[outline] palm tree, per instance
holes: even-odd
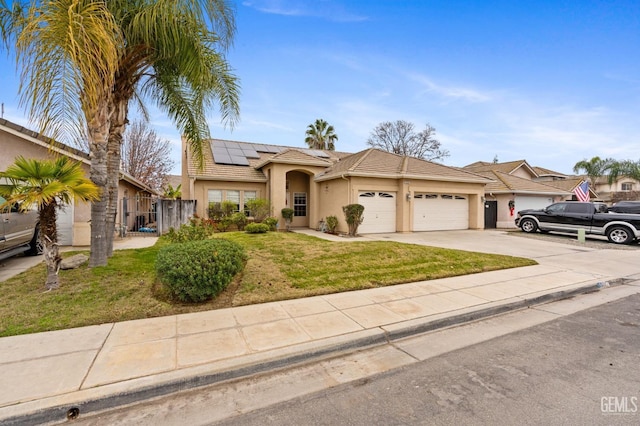
[[[597,156],[587,160],[585,159],[576,163],[573,169],[575,173],[581,173],[583,170],[588,177],[591,183],[591,187],[595,189],[596,179],[601,176],[605,176],[608,172],[611,167],[615,162],[613,159],[608,158],[604,160]]]
[[[640,181],[640,161],[636,162],[629,160],[625,160],[623,161],[616,161],[612,163],[609,169],[608,181],[609,185],[610,185],[620,177],[624,176]]]
[[[324,119],[317,119],[314,123],[309,125],[305,134],[306,135],[305,142],[312,149],[335,150],[335,143],[338,139],[338,137],[335,133],[333,126],[329,125]]]
[[[128,119],[129,104],[134,99],[149,98],[172,118],[190,143],[191,150],[202,167],[204,141],[209,138],[206,113],[208,107],[218,101],[223,122],[233,125],[237,119],[239,108],[239,89],[237,80],[221,52],[225,51],[231,43],[235,32],[234,12],[225,0],[137,2],[126,0],[110,0],[107,5],[120,25],[125,44],[121,50],[111,99],[113,113],[111,120],[108,152],[112,153],[107,167],[109,200],[106,217],[107,230],[114,229],[117,204],[118,173],[124,129]],[[107,256],[111,256],[113,232],[107,232]],[[207,27],[207,21],[212,23],[215,33]]]
[[[128,118],[129,101],[136,98],[145,113],[142,99],[149,98],[170,116],[188,140],[195,157],[202,164],[204,141],[209,138],[206,111],[217,102],[225,123],[233,124],[238,117],[238,83],[221,52],[228,48],[235,32],[234,14],[226,0],[134,1],[53,0],[34,3],[32,8],[15,1],[8,7],[4,0],[0,0],[0,33],[6,46],[15,39],[18,64],[24,71],[21,78],[24,90],[22,101],[30,106],[30,117],[40,123],[40,132],[53,127],[53,138],[58,135],[57,129],[68,131],[77,138],[85,129],[92,158],[90,176],[92,181],[102,190],[100,199],[92,204],[91,250],[90,266],[104,265],[112,251],[122,137]]]
[[[16,158],[14,164],[10,165],[5,172],[0,173],[0,178],[4,178],[8,183],[0,185],[0,194],[6,199],[5,206],[18,202],[23,210],[27,210],[36,204],[39,214],[39,237],[43,243],[44,255],[47,271],[45,286],[47,290],[57,289],[59,285],[58,271],[61,258],[59,254],[57,241],[56,210],[59,206],[71,203],[75,200],[85,202],[97,199],[99,195],[99,190],[90,180],[85,177],[80,163],[71,161],[68,157],[61,157],[55,160],[46,160],[26,159],[21,156]]]

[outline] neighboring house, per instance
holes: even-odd
[[[20,155],[27,158],[50,159],[63,155],[82,163],[85,174],[89,178],[90,160],[88,154],[79,150],[58,142],[4,119],[0,119],[0,144],[2,152],[0,159],[0,170],[4,170]],[[90,232],[91,206],[87,203],[75,203],[63,207],[58,212],[57,224],[58,228],[58,242],[62,245],[68,245],[81,246],[90,245]],[[135,221],[134,217],[125,217],[124,224],[122,219],[123,197],[137,197],[147,203],[151,196],[157,195],[153,190],[126,173],[120,172],[118,195],[119,204],[116,220],[120,228],[128,222]]]
[[[600,200],[612,204],[619,201],[633,201],[640,200],[640,182],[629,177],[625,176],[620,177],[610,185],[608,182],[608,177],[605,176],[596,178],[595,186],[595,190],[598,194]]]
[[[347,227],[342,209],[345,205],[358,203],[365,206],[364,219],[358,233],[374,233],[461,229],[482,229],[484,225],[483,200],[484,186],[492,180],[471,172],[415,158],[402,156],[375,149],[369,149],[353,154],[339,152],[219,140],[212,140],[205,146],[203,168],[199,169],[183,138],[182,181],[182,199],[197,199],[197,214],[206,218],[208,204],[231,200],[236,206],[235,211],[245,211],[246,201],[256,198],[264,198],[270,202],[273,215],[279,219],[279,228],[284,230],[285,224],[280,211],[286,207],[294,209],[293,227],[318,228],[320,221],[332,215],[339,219],[338,231],[347,232]]]
[[[503,163],[496,163],[478,162],[465,166],[464,169],[486,177],[492,180],[485,188],[485,209],[484,222],[485,228],[515,228],[515,218],[518,211],[528,209],[541,209],[557,201],[562,201],[573,194],[570,190],[553,186],[553,177],[558,178],[563,175],[546,170],[542,175],[538,173],[546,169],[532,167],[524,160]]]

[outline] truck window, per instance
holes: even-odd
[[[548,206],[546,210],[551,213],[561,213],[565,211],[567,204],[565,203],[558,203]]]
[[[592,204],[586,203],[571,203],[573,204],[568,204],[567,207],[566,212],[570,213],[585,214],[585,213],[589,214],[593,214],[594,212],[594,208]]]

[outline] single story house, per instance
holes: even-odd
[[[183,137],[182,180],[182,198],[197,200],[197,214],[206,218],[209,203],[231,201],[236,204],[236,211],[243,211],[248,199],[263,198],[270,202],[272,215],[280,219],[279,228],[284,230],[285,224],[280,212],[284,208],[291,208],[295,211],[291,227],[318,228],[320,222],[328,216],[335,216],[339,219],[338,231],[345,233],[348,229],[342,209],[345,205],[358,203],[365,207],[363,223],[359,226],[359,233],[377,233],[464,229],[482,229],[484,225],[483,199],[485,186],[492,180],[469,171],[411,157],[398,155],[375,149],[368,149],[354,154],[324,150],[317,150],[213,139],[203,148],[204,164],[199,168]]]
[[[492,179],[492,183],[488,184],[485,189],[485,228],[515,228],[514,218],[518,211],[528,209],[541,209],[555,202],[569,200],[576,200],[574,189],[583,182],[584,177],[566,175],[545,168],[530,166],[526,160],[519,160],[499,163],[478,162],[465,166],[464,169]],[[595,200],[599,195],[590,187],[590,197]]]
[[[0,158],[0,170],[4,170],[15,161],[16,156],[22,156],[26,158],[51,159],[63,155],[82,163],[85,174],[89,178],[90,161],[89,154],[61,143],[52,140],[45,136],[4,119],[0,119],[0,144],[3,154]],[[58,227],[58,242],[63,245],[85,246],[90,245],[90,232],[91,206],[87,203],[74,202],[73,204],[64,207],[58,211],[57,223]],[[120,172],[118,192],[118,200],[128,197],[136,197],[146,200],[158,193],[126,173]],[[118,211],[116,221],[120,227],[127,226],[126,222],[136,219],[122,214],[123,203],[119,202]]]

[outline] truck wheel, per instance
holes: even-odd
[[[627,227],[621,226],[614,226],[607,231],[607,237],[610,242],[617,244],[627,244],[631,243],[633,239],[631,233]]]
[[[523,219],[520,224],[521,230],[527,233],[533,233],[537,231],[538,227],[537,223],[534,220],[530,219]]]
[[[40,238],[39,233],[39,226],[37,226],[34,232],[34,234],[32,239],[29,245],[30,247],[26,254],[32,256],[41,255],[43,252],[43,244]]]

